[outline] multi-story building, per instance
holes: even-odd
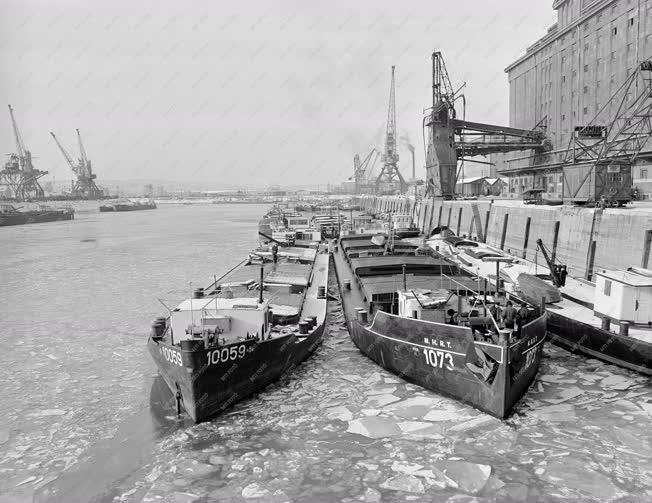
[[[575,128],[586,126],[619,89],[641,61],[652,58],[652,0],[554,0],[553,7],[557,12],[557,22],[548,29],[548,33],[527,49],[525,54],[507,67],[510,93],[510,126],[524,129],[544,128],[552,144],[552,151],[544,157],[545,163],[553,164],[564,158]],[[509,194],[516,197],[524,190],[532,188],[544,188],[549,198],[561,198],[563,177],[560,169],[532,168],[538,165],[529,151],[493,157],[499,172],[509,177]],[[632,169],[633,184],[643,194],[652,194],[652,169],[649,156],[643,155]]]

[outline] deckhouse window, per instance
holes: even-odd
[[[609,296],[610,296],[611,292],[611,283],[613,283],[609,280],[605,280],[604,287],[604,295]]]

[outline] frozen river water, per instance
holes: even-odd
[[[161,206],[159,210],[116,214],[79,211],[75,221],[0,228],[0,340],[0,376],[4,384],[0,393],[0,501],[92,501],[161,502],[250,501],[300,502],[361,501],[652,501],[652,393],[649,378],[548,347],[537,381],[510,419],[502,422],[400,380],[361,355],[348,339],[338,304],[331,304],[329,332],[315,356],[282,381],[210,422],[197,425],[175,417],[173,401],[146,352],[145,342],[151,320],[165,310],[158,300],[173,304],[239,261],[256,242],[256,225],[266,207],[253,205]]]

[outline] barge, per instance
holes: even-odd
[[[176,398],[178,412],[182,407],[195,422],[207,420],[276,381],[310,356],[322,341],[326,317],[329,268],[329,255],[323,247],[302,248],[294,247],[265,247],[253,250],[243,262],[206,288],[197,290],[192,298],[183,300],[165,317],[157,318],[147,343],[149,351],[161,375]]]
[[[0,207],[0,226],[22,225],[25,224],[73,220],[74,218],[74,208],[57,209],[39,205],[38,209],[30,210],[25,210],[21,211],[20,209],[8,204],[2,204]]]
[[[144,202],[138,201],[118,201],[105,204],[100,206],[99,209],[100,212],[119,212],[134,211],[156,209],[157,207],[156,203],[152,200]]]
[[[450,261],[423,253],[424,249],[394,238],[382,245],[370,235],[342,237],[333,256],[347,325],[352,340],[362,353],[384,368],[422,387],[465,403],[499,418],[507,417],[533,381],[539,368],[546,332],[546,315],[537,311],[530,311],[530,319],[516,332],[498,325],[485,304],[480,308],[484,293],[477,289],[478,281]]]

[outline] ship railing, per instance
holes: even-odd
[[[485,299],[483,298],[486,293],[486,289],[484,294],[480,294],[480,278],[478,275],[478,290],[476,291],[468,287],[468,285],[461,283],[443,272],[441,265],[440,267],[440,277],[443,279],[447,279],[449,283],[449,291],[457,290],[458,297],[461,289],[474,295],[475,299],[472,309],[473,311],[479,300],[490,318],[497,332],[500,333],[500,328],[496,320],[491,313],[491,312],[487,307]],[[454,284],[456,287],[452,288]]]

